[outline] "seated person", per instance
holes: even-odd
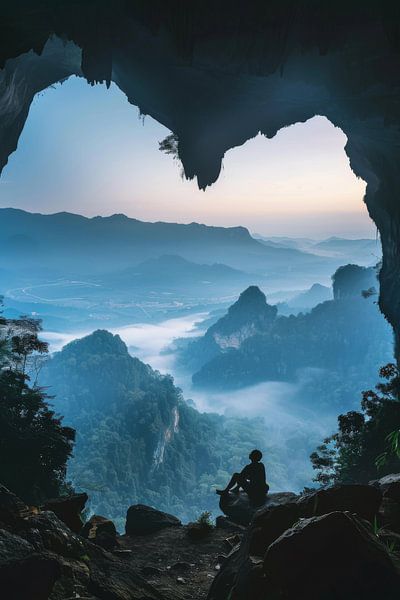
[[[228,493],[231,491],[238,494],[241,488],[247,493],[251,502],[255,504],[261,504],[265,501],[265,497],[268,492],[269,488],[268,484],[266,482],[266,476],[264,464],[261,462],[262,454],[260,450],[253,450],[249,455],[251,463],[245,466],[241,473],[234,473],[226,488],[222,490],[216,490],[216,494],[223,495]]]

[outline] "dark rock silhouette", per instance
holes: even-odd
[[[361,517],[373,523],[378,513],[382,498],[380,490],[373,486],[365,485],[347,484],[349,485],[338,485],[316,491],[312,493],[302,496],[298,501],[300,515],[304,517],[319,516],[334,511],[348,511],[352,513],[356,513]]]
[[[6,530],[0,529],[0,586],[2,598],[9,600],[19,600],[31,598],[37,600],[47,600],[57,579],[61,576],[62,568],[59,560],[44,552],[38,552],[34,546],[19,536],[13,534]]]
[[[73,532],[78,533],[81,531],[83,524],[81,514],[85,507],[88,497],[86,493],[79,494],[73,494],[71,495],[49,500],[43,505],[43,510],[46,510],[54,512],[60,520],[64,522]]]
[[[78,535],[71,531],[53,512],[27,507],[4,487],[0,488],[0,567],[0,591],[7,600],[37,599],[61,600],[74,597],[103,600],[170,600],[183,597],[203,600],[210,586],[208,600],[249,600],[263,600],[282,597],[286,600],[353,600],[357,598],[394,600],[398,594],[400,579],[395,550],[399,548],[400,535],[393,531],[390,519],[384,531],[375,529],[367,520],[378,507],[381,512],[385,500],[398,504],[393,498],[382,498],[378,486],[347,486],[330,487],[299,497],[291,493],[272,494],[263,508],[257,511],[248,527],[229,524],[229,519],[223,517],[223,527],[209,527],[206,537],[190,537],[191,526],[184,526],[173,516],[142,505],[130,507],[131,525],[136,534],[116,536],[113,524],[106,517],[93,516]],[[104,550],[99,544],[104,533],[114,540],[109,551]],[[225,495],[241,502],[243,508],[246,504],[246,493]],[[384,544],[390,544],[391,552]]]
[[[32,509],[19,517],[12,507],[16,505],[14,495],[1,488],[0,501],[0,514],[7,514],[7,510],[13,517],[13,524],[5,524],[7,529],[0,529],[0,583],[1,597],[10,600],[58,600],[73,597],[77,597],[119,600],[162,600],[169,597],[159,592],[139,575],[132,564],[119,557],[104,550],[72,532],[53,512]]]
[[[83,537],[107,550],[112,550],[117,544],[117,532],[114,523],[110,520],[104,517],[97,515],[93,515],[82,528],[81,533],[82,537]]]
[[[378,519],[379,526],[384,529],[395,533],[400,534],[400,503],[388,497],[383,497],[379,512]],[[396,547],[400,546],[399,539],[394,540],[394,544]]]
[[[300,512],[298,502],[290,500],[281,504],[276,504],[268,505],[256,513],[252,522],[252,526],[249,532],[248,539],[248,549],[249,555],[263,556],[271,543],[274,541],[288,529],[292,527],[300,517]]]
[[[325,515],[302,520],[272,543],[266,553],[263,565],[264,573],[276,588],[288,598],[309,599],[325,598],[346,599],[362,598],[367,599],[384,598],[388,600],[397,598],[400,581],[399,575],[384,545],[378,540],[371,527],[358,517],[347,512],[333,512]]]
[[[384,498],[390,498],[400,503],[400,474],[389,474],[377,480],[370,482],[370,485],[373,485],[379,488],[383,494]]]
[[[238,531],[244,531],[245,527],[232,521],[227,517],[222,515],[218,515],[216,518],[215,522],[215,526],[218,528],[231,530],[232,528]]]
[[[252,503],[246,493],[242,492],[238,493],[221,494],[219,506],[222,512],[234,523],[245,526],[249,524],[257,512],[265,507],[270,507],[280,505],[294,500],[298,497],[293,493],[289,492],[275,493],[269,494],[262,505],[256,506]]]
[[[143,535],[153,533],[164,528],[181,526],[181,521],[172,515],[155,509],[145,505],[138,504],[128,507],[125,530],[127,535]]]
[[[300,496],[284,494],[271,494],[262,508],[255,512],[240,545],[234,547],[224,562],[210,589],[208,600],[225,600],[230,597],[240,600],[247,600],[249,588],[255,591],[251,599],[260,600],[270,597],[284,597],[289,600],[330,598],[328,589],[334,589],[336,594],[332,598],[346,600],[357,598],[394,598],[396,587],[400,585],[399,572],[382,541],[387,540],[393,547],[400,548],[400,540],[396,533],[400,504],[396,504],[398,513],[386,513],[385,531],[380,542],[374,530],[377,522],[380,527],[385,500],[379,487],[371,485],[338,485]],[[223,499],[221,507],[229,517],[249,518],[248,501],[245,494],[230,494]],[[382,589],[371,582],[379,576],[382,582]],[[363,571],[368,571],[368,575],[361,581]]]

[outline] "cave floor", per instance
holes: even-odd
[[[177,600],[205,600],[212,582],[220,568],[221,556],[226,555],[230,552],[232,545],[239,540],[237,529],[214,528],[204,540],[192,541],[188,536],[186,526],[169,528],[150,534],[132,537],[125,535],[118,537],[119,554],[134,565],[137,572],[157,589],[165,598]]]

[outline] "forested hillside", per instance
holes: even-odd
[[[248,452],[256,445],[266,450],[262,422],[243,419],[229,419],[213,414],[202,414],[187,404],[170,376],[163,376],[129,354],[125,345],[118,336],[99,330],[83,339],[72,342],[47,362],[41,374],[41,384],[49,387],[49,393],[55,394],[54,404],[57,410],[65,416],[65,423],[76,428],[76,446],[69,470],[69,475],[75,488],[87,491],[91,498],[91,509],[114,519],[121,525],[126,507],[137,502],[149,504],[176,514],[183,519],[192,518],[216,505],[215,487],[226,484],[229,474],[247,461]],[[269,465],[275,465],[275,473],[279,472],[279,466],[270,450]]]
[[[340,409],[345,408],[358,397],[359,390],[374,384],[373,375],[382,364],[392,359],[392,331],[377,307],[377,283],[375,270],[350,265],[338,269],[333,278],[334,299],[317,305],[310,313],[293,316],[276,316],[274,307],[268,306],[264,295],[256,288],[250,295],[247,289],[227,314],[208,330],[204,337],[190,343],[184,352],[182,360],[192,371],[194,386],[224,390],[248,386],[264,381],[296,381],[301,373],[313,382],[309,387],[307,381],[303,390],[307,404],[334,406]],[[254,296],[258,297],[259,317],[269,312],[270,318],[257,321],[252,309],[248,310],[245,304],[254,305]],[[239,305],[249,317],[246,322],[239,318],[232,319]],[[229,321],[229,332],[224,331]]]

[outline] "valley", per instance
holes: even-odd
[[[22,313],[42,320],[42,339],[49,344],[51,357],[43,367],[39,380],[54,399],[54,407],[77,432],[76,450],[67,470],[75,488],[90,491],[90,511],[111,515],[117,524],[122,522],[121,506],[133,499],[161,507],[187,521],[206,508],[218,514],[215,486],[222,485],[230,470],[246,461],[247,446],[255,444],[264,449],[271,490],[287,489],[297,492],[312,484],[313,472],[309,457],[317,444],[334,430],[338,411],[358,407],[360,386],[374,384],[377,367],[391,355],[391,334],[382,326],[373,298],[362,300],[361,290],[375,286],[376,278],[372,269],[356,283],[350,299],[337,301],[332,276],[345,258],[372,266],[374,240],[299,240],[288,238],[254,239],[245,228],[216,228],[192,224],[145,223],[119,215],[89,219],[65,213],[54,215],[31,215],[22,211],[4,210],[3,215],[9,226],[0,265],[6,272],[12,265],[13,279],[4,290],[4,317],[17,319]],[[346,349],[346,328],[354,333],[357,320],[350,315],[352,309],[360,320],[372,318],[377,328],[369,343],[376,350],[364,365],[344,371],[338,362],[323,361],[323,339],[334,339],[335,320],[343,321],[343,331],[331,353],[337,358]],[[130,410],[130,395],[139,398],[155,384],[157,401],[146,417],[146,407],[135,406],[142,424],[133,434],[135,447],[128,451],[140,457],[138,469],[122,459],[121,448],[127,448],[128,434],[120,417]],[[194,478],[188,476],[181,457],[198,453],[193,437],[195,426],[206,427],[204,445],[211,447],[210,430],[217,431],[226,448],[214,448]],[[130,369],[153,373],[143,388],[128,377]],[[28,264],[19,263],[17,245],[32,248]],[[297,348],[316,346],[315,350],[292,354],[290,338],[295,336]],[[164,483],[164,494],[160,495],[160,484],[174,472],[177,490]],[[110,403],[102,412],[99,403],[105,389],[110,389]],[[162,388],[168,381],[171,396],[163,408]],[[109,369],[119,355],[123,371]],[[96,376],[100,381],[108,372],[107,381],[96,393]],[[85,370],[92,363],[92,383],[88,386]],[[91,254],[98,256],[95,269],[91,269]],[[148,427],[146,419],[154,423],[156,437]],[[80,353],[90,346],[90,360]],[[196,500],[186,500],[200,486]],[[348,356],[355,352],[356,335]],[[132,382],[120,389],[125,377]],[[75,367],[68,375],[71,359]],[[224,428],[233,429],[230,438]]]

